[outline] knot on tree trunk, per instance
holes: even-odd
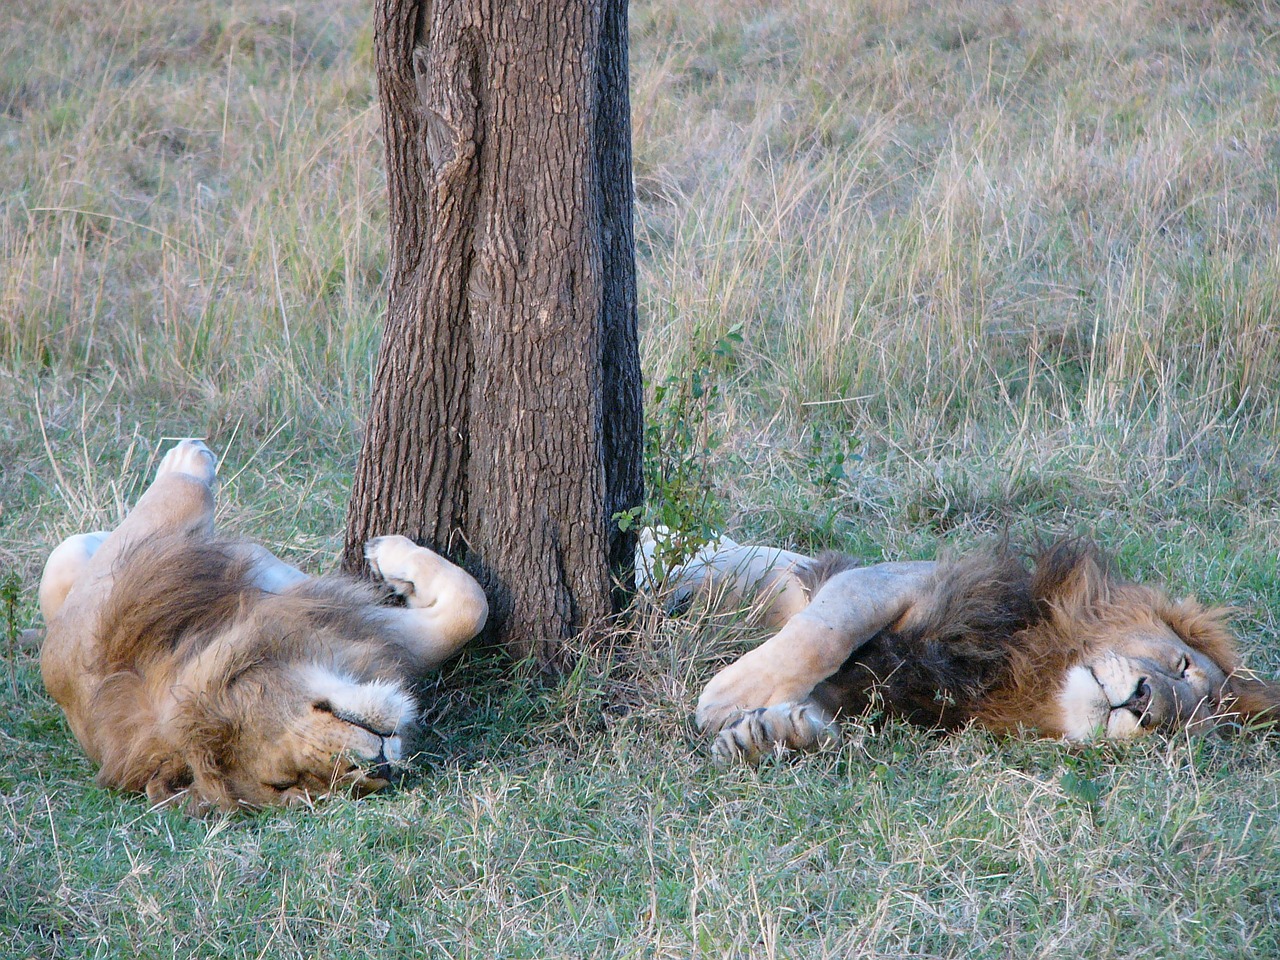
[[[482,136],[478,116],[480,102],[477,92],[478,59],[463,38],[457,38],[455,48],[445,57],[420,44],[413,51],[414,76],[423,120],[422,135],[430,171],[437,176],[443,176],[454,170],[468,169],[477,156]]]

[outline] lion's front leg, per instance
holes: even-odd
[[[696,721],[701,730],[714,733],[727,729],[752,714],[762,726],[761,742],[777,742],[801,748],[805,739],[799,734],[769,741],[763,734],[778,726],[796,704],[815,711],[819,709],[808,701],[815,686],[835,673],[864,642],[902,618],[922,594],[936,569],[933,563],[892,563],[841,572],[821,586],[808,606],[788,620],[778,633],[719,672],[702,691],[696,710]],[[762,709],[779,707],[777,715]]]
[[[456,653],[483,628],[488,616],[488,603],[481,586],[467,572],[434,552],[402,536],[384,536],[367,541],[365,554],[374,572],[406,600],[406,608],[385,608],[385,615],[399,636],[420,658],[422,670],[434,668]]]
[[[715,675],[703,690],[696,708],[696,722],[703,732],[715,733],[748,712],[776,705],[806,701],[816,685],[836,671],[856,645],[855,638],[845,639],[804,611],[794,617],[774,636],[757,648],[748,652]]]

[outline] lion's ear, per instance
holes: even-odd
[[[193,782],[193,776],[190,767],[178,758],[170,758],[162,763],[145,785],[145,791],[149,801],[154,806],[166,805],[190,788]]]
[[[1110,563],[1093,541],[1083,538],[1067,538],[1055,542],[1036,557],[1032,582],[1032,595],[1036,601],[1052,609],[1088,611],[1106,597],[1112,578]]]
[[[1233,673],[1228,679],[1224,694],[1224,705],[1232,716],[1244,724],[1274,727],[1280,723],[1280,684],[1241,673]]]

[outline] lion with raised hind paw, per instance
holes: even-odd
[[[678,597],[700,592],[717,594],[753,613],[774,635],[717,673],[702,691],[695,713],[698,727],[715,737],[711,751],[720,764],[753,759],[778,750],[811,750],[839,738],[838,720],[872,711],[943,731],[973,725],[1002,734],[1024,733],[1079,742],[1101,738],[1128,739],[1161,730],[1199,732],[1224,724],[1271,724],[1280,718],[1280,684],[1258,678],[1242,667],[1225,610],[1206,607],[1191,599],[1174,600],[1160,588],[1127,582],[1116,575],[1099,548],[1088,539],[1061,539],[1038,553],[1029,566],[1007,548],[946,560],[861,565],[835,553],[812,558],[784,550],[738,544],[725,538],[669,577]]]
[[[417,716],[412,683],[459,651],[484,625],[489,609],[482,589],[466,571],[402,536],[371,539],[365,551],[373,570],[407,605],[387,606],[376,586],[341,576],[311,578],[255,544],[218,537],[213,529],[216,457],[200,440],[183,440],[166,453],[150,486],[117,529],[73,536],[54,549],[46,564],[38,595],[47,630],[40,654],[42,678],[87,754],[99,765],[98,781],[105,786],[144,792],[154,804],[180,799],[192,810],[253,808],[309,801],[341,788],[362,794],[387,786],[391,766],[402,759],[405,737]]]

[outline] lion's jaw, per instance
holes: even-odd
[[[1211,723],[1218,714],[1227,678],[1223,669],[1208,656],[1188,646],[1174,631],[1162,624],[1119,631],[1087,654],[1084,662],[1069,669],[1057,697],[1064,737],[1070,740],[1087,741],[1102,737],[1127,740],[1153,731],[1186,728],[1194,731]]]

